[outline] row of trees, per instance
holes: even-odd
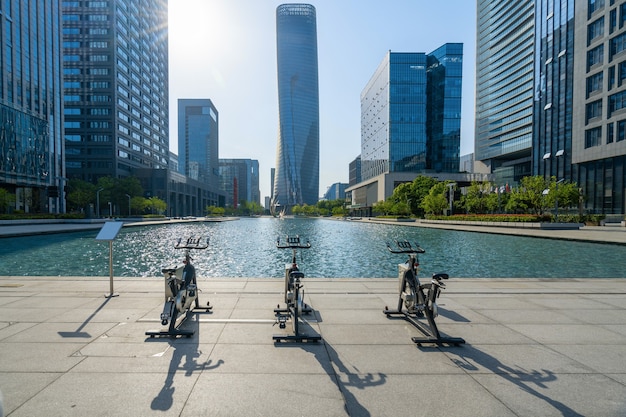
[[[206,206],[206,212],[207,216],[222,216],[226,215],[239,216],[251,216],[260,215],[264,213],[264,209],[259,203],[255,202],[250,202],[243,200],[239,204],[237,208],[231,207],[226,207]]]
[[[440,182],[433,178],[419,175],[413,182],[399,185],[387,200],[379,202],[374,205],[374,212],[384,215],[416,216],[423,217],[427,214],[435,215],[444,213],[450,206],[450,192],[454,193],[453,209],[457,212],[476,214],[499,213],[524,213],[540,215],[553,207],[569,208],[577,206],[581,201],[581,195],[576,183],[557,181],[555,177],[547,179],[541,176],[534,176],[522,178],[518,187],[505,192],[490,182],[473,182],[467,189],[465,194],[460,195],[457,184],[453,186],[451,181]]]
[[[127,214],[163,214],[168,205],[158,197],[143,198],[144,191],[138,179],[134,177],[117,178],[107,177],[101,177],[96,184],[78,179],[70,179],[68,185],[67,202],[69,211],[89,212],[91,204],[95,207],[96,213],[109,214],[109,201],[113,207],[117,207],[116,215]],[[100,208],[96,207],[99,202]],[[102,212],[102,207],[106,208]]]

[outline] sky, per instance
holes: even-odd
[[[169,43],[170,150],[178,154],[178,124],[177,101],[184,98],[210,98],[219,112],[219,158],[255,159],[259,161],[261,204],[270,193],[270,173],[275,164],[278,133],[278,105],[276,55],[276,7],[288,1],[260,0],[169,0]],[[444,43],[464,43],[461,143],[461,155],[472,153],[474,146],[474,119],[476,8],[475,0],[319,0],[307,2],[315,6],[317,19],[320,125],[320,197],[334,182],[348,183],[349,165],[360,153],[360,94],[389,50],[393,52],[432,52]]]

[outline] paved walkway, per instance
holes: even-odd
[[[274,326],[273,308],[282,300],[282,279],[199,279],[201,303],[212,302],[213,314],[197,313],[183,326],[196,332],[190,339],[148,338],[145,331],[159,328],[163,299],[163,281],[157,278],[116,278],[114,285],[119,297],[105,298],[109,288],[108,277],[0,277],[0,388],[4,394],[5,415],[12,417],[53,416],[422,416],[559,416],[614,417],[626,416],[626,279],[451,279],[440,301],[439,327],[443,333],[464,338],[467,343],[459,347],[416,346],[410,339],[421,334],[404,320],[386,318],[382,308],[397,305],[396,279],[305,279],[306,298],[315,313],[303,325],[307,333],[322,335],[322,343],[273,343],[272,334],[289,331]]]

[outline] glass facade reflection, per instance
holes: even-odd
[[[572,180],[572,136],[574,76],[574,31],[575,27],[574,16],[574,0],[547,1],[537,0],[535,11],[535,54],[534,58],[535,68],[534,79],[535,85],[534,108],[533,143],[532,149],[534,173],[548,178],[554,176],[560,179]]]
[[[531,157],[533,126],[534,49],[535,29],[535,0],[477,0],[477,31],[475,157],[477,161],[482,161],[496,177],[498,183],[515,184],[521,177],[531,174]]]
[[[104,176],[119,178],[133,175],[133,170],[143,168],[163,169],[169,166],[168,71],[167,0],[103,0],[99,1],[63,1],[64,102],[65,110],[65,146],[67,150],[67,176],[94,182]]]
[[[63,107],[61,99],[62,84],[61,71],[61,1],[37,1],[5,0],[0,3],[0,186],[16,196],[15,209],[27,212],[50,212],[57,213],[65,211],[63,187],[65,183],[64,156],[62,137],[62,117]]]
[[[316,9],[310,4],[286,4],[278,6],[276,13],[278,94],[279,104],[279,129],[274,186],[274,203],[284,208],[305,204],[311,205],[316,204],[319,198],[319,106]]]
[[[427,168],[437,172],[459,172],[460,149],[461,107],[462,85],[463,45],[458,43],[454,44],[449,44],[444,45],[431,53],[427,57],[427,97],[428,101],[427,112]]]
[[[220,191],[225,194],[226,206],[236,207],[243,201],[250,203],[260,204],[259,171],[259,164],[258,160],[246,159],[219,159],[220,183]]]
[[[388,52],[361,94],[361,180],[365,181],[382,174],[393,172],[458,172],[459,165],[462,63],[462,44],[446,44],[430,54]]]
[[[219,186],[219,159],[218,155],[219,135],[219,129],[218,112],[210,99],[178,99],[178,158],[179,172],[192,179],[197,180],[207,185],[211,190],[217,190]]]

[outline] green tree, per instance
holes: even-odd
[[[7,212],[9,207],[13,205],[14,206],[16,201],[16,197],[15,194],[10,193],[9,191],[3,188],[0,188],[0,210],[1,210],[6,213]]]
[[[448,207],[448,200],[445,195],[446,189],[447,187],[445,182],[438,182],[430,189],[428,195],[425,196],[422,201],[421,206],[427,214],[442,214],[444,210]]]
[[[96,186],[93,184],[83,180],[75,178],[73,178],[68,181],[68,192],[66,198],[70,210],[83,210],[87,208],[90,203],[95,203],[96,197]]]
[[[489,204],[488,203],[488,195],[490,194],[491,184],[488,182],[482,182],[472,181],[471,185],[467,189],[466,193],[461,199],[463,206],[468,213],[478,214],[482,214],[487,212]]]
[[[507,211],[520,212],[525,212],[539,215],[543,213],[548,205],[548,199],[543,190],[549,189],[550,181],[544,180],[544,177],[538,175],[534,176],[523,177],[520,181],[519,187],[513,189],[510,195],[509,200],[506,205]]]
[[[136,213],[142,213],[147,209],[149,204],[147,199],[141,196],[136,196],[131,198],[131,210]]]
[[[207,206],[205,210],[206,210],[207,215],[212,216],[223,216],[225,213],[225,209],[222,207],[211,206]]]
[[[148,202],[147,206],[151,211],[152,213],[163,214],[167,208],[167,206],[166,202],[155,196],[148,198],[147,201]]]

